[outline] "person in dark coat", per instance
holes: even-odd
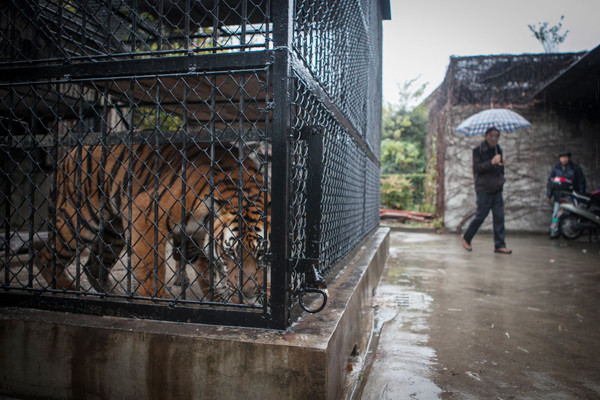
[[[509,254],[513,252],[506,248],[505,240],[504,207],[502,191],[505,180],[504,175],[504,161],[502,150],[498,144],[500,133],[496,128],[489,128],[485,134],[485,139],[480,145],[473,149],[473,168],[475,189],[477,197],[477,209],[475,217],[471,222],[463,236],[463,247],[468,251],[472,251],[471,243],[472,239],[491,210],[493,217],[493,224],[495,253]]]
[[[559,236],[558,223],[558,219],[560,212],[560,191],[554,189],[552,179],[556,177],[562,177],[568,180],[572,185],[574,191],[581,193],[585,193],[586,187],[586,180],[582,170],[579,166],[571,161],[571,154],[569,151],[565,151],[558,154],[559,158],[559,162],[551,171],[547,184],[547,189],[546,194],[548,202],[553,205],[552,221],[550,227],[550,239],[557,239]]]

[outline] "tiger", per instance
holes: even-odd
[[[172,243],[173,257],[177,260],[185,259],[196,273],[200,288],[207,300],[262,305],[270,295],[270,279],[265,262],[265,253],[270,253],[270,194],[265,188],[265,179],[258,164],[250,156],[240,161],[226,147],[214,146],[212,155],[209,147],[166,145],[139,145],[81,146],[70,151],[59,164],[56,172],[53,198],[55,211],[50,219],[54,240],[40,250],[35,262],[41,274],[51,288],[65,291],[77,289],[77,281],[66,268],[82,251],[82,245],[89,249],[89,257],[82,267],[90,283],[99,292],[110,293],[108,274],[124,249],[129,253],[130,266],[136,285],[134,294],[146,297],[168,297],[166,285],[166,243]]]

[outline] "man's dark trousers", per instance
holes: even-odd
[[[493,194],[481,192],[477,192],[477,209],[475,217],[470,224],[463,236],[466,241],[470,244],[472,239],[491,210],[493,217],[493,224],[495,248],[502,248],[506,247],[505,242],[504,213],[504,207],[502,191]]]

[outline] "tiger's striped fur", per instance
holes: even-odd
[[[134,145],[131,151],[124,145],[103,147],[97,146],[82,146],[71,151],[60,164],[56,174],[54,230],[56,240],[39,251],[37,265],[45,280],[56,289],[76,290],[76,280],[65,269],[81,251],[82,245],[88,246],[91,254],[84,268],[89,280],[98,291],[109,293],[108,273],[124,247],[128,250],[133,275],[137,284],[136,295],[167,297],[165,286],[165,248],[168,240],[173,241],[176,260],[181,258],[180,250],[185,249],[185,259],[192,262],[203,292],[209,300],[251,303],[263,301],[268,286],[262,258],[268,241],[270,221],[266,202],[270,202],[263,177],[256,164],[248,158],[241,164],[227,149],[216,147],[212,164],[206,147],[190,146],[185,151],[170,144],[157,148],[147,145]],[[210,279],[211,264],[214,272]]]

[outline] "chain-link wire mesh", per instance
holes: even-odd
[[[366,163],[365,192],[364,211],[364,228],[363,232],[366,233],[378,225],[379,221],[380,195],[380,191],[381,187],[380,182],[380,166],[371,160],[372,159],[367,158]]]
[[[269,265],[266,260],[269,230],[268,145],[266,129],[268,124],[269,66],[258,69],[204,73],[155,74],[84,79],[63,78],[0,83],[2,186],[0,200],[1,229],[4,237],[1,286],[12,293],[19,292],[107,299],[147,300],[171,305],[210,304],[268,312]]]
[[[113,315],[282,328],[288,326],[290,312],[309,289],[325,284],[323,277],[378,223],[381,72],[381,16],[377,0],[308,2],[302,0],[278,3],[267,0],[31,0],[6,2],[0,21],[0,229],[1,238],[0,303]],[[270,233],[275,223],[285,240],[272,247]],[[285,149],[286,154],[272,154],[273,148]]]
[[[292,261],[293,293],[298,294],[307,283],[304,274],[311,272],[302,261],[309,260],[308,264],[318,266],[318,275],[326,275],[342,257],[349,253],[379,222],[379,167],[369,158],[364,150],[335,117],[299,78],[295,91],[293,132],[292,139],[292,202],[290,206],[290,238],[292,246]],[[312,224],[316,224],[319,231],[316,258],[310,251],[312,237],[306,234]],[[312,201],[319,201],[319,221],[311,220],[312,215],[307,211]],[[307,185],[313,175],[318,175],[319,183],[318,193],[314,193]],[[318,163],[310,160],[316,151],[319,156]]]
[[[183,55],[268,49],[271,45],[270,1],[252,0],[167,1],[157,0],[54,0],[20,1],[6,1],[0,19],[2,26],[2,39],[0,43],[1,63],[22,64],[41,63],[45,64],[121,58],[159,57]]]
[[[320,84],[356,129],[375,155],[379,156],[381,102],[371,102],[376,98],[381,98],[381,18],[378,1],[335,0],[321,1],[297,0],[294,19],[294,38],[293,47],[315,75]]]

